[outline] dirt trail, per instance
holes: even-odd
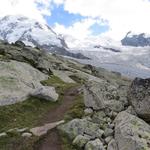
[[[43,118],[40,123],[41,124],[50,123],[62,120],[63,119],[65,114],[74,104],[76,96],[77,96],[79,87],[74,87],[69,89],[64,92],[64,96],[62,101],[63,101],[61,105],[58,105],[58,106],[51,109],[49,111]],[[38,140],[38,144],[35,143],[35,145],[34,150],[62,150],[61,145],[61,140],[57,130],[56,129],[52,129],[54,130],[49,131],[49,133],[39,141]]]

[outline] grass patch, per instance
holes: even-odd
[[[56,103],[52,103],[52,102],[39,99],[31,97],[27,100],[16,104],[5,106],[1,106],[0,109],[0,132],[7,131],[8,129],[17,128],[32,127],[37,124],[38,120],[52,107],[56,106],[58,104]]]
[[[81,78],[76,75],[70,75],[69,77],[75,81],[80,84],[84,84],[86,81],[85,80]]]
[[[69,121],[75,118],[82,118],[83,117],[85,105],[84,104],[83,95],[81,94],[77,96],[75,102],[75,103],[66,114],[64,119],[67,121]]]
[[[61,137],[62,146],[62,150],[79,150],[81,149],[77,149],[74,145],[73,147],[72,142],[67,136],[67,135],[62,134],[64,133],[59,132],[59,134]]]
[[[31,146],[35,144],[34,143],[37,139],[37,137],[32,137],[28,138],[22,137],[19,135],[18,136],[8,137],[10,136],[4,137],[3,136],[0,140],[0,150],[33,150],[33,146]]]
[[[58,105],[62,103],[61,101],[65,90],[71,87],[76,86],[78,85],[76,84],[67,84],[65,83],[57,77],[56,76],[52,76],[52,77],[45,81],[42,81],[42,84],[45,85],[50,85],[56,87],[56,89],[60,96],[58,102],[52,102],[32,97],[25,101],[17,103],[12,105],[4,106],[0,106],[0,132],[4,132],[10,129],[15,128],[19,128],[30,127],[28,128],[35,126],[41,118],[47,111],[53,107],[57,107]]]
[[[75,118],[82,118],[84,113],[84,106],[85,108],[83,100],[83,95],[81,94],[77,96],[76,99],[75,103],[66,114],[64,119],[67,121],[73,120]],[[66,135],[60,131],[59,132],[59,133],[61,137],[62,145],[62,149],[65,150],[81,150],[81,149],[77,147],[72,145],[72,140],[69,139],[67,135]]]
[[[41,119],[46,113],[48,110],[54,107],[59,107],[57,106],[64,102],[62,100],[64,95],[64,91],[70,88],[75,87],[80,85],[81,84],[66,83],[62,81],[62,80],[55,76],[51,76],[48,80],[40,82],[44,85],[47,86],[54,86],[59,95],[59,98],[58,102],[52,102],[32,97],[31,96],[28,100],[11,105],[5,106],[0,106],[0,133],[5,132],[10,129],[15,128],[24,128],[26,127],[31,128],[37,125]],[[21,137],[20,135],[15,135],[11,136],[9,135],[6,137],[1,137],[0,140],[0,150],[13,150],[11,149],[20,150],[33,150],[33,146],[38,140],[38,139],[34,137],[28,138]],[[74,106],[70,112],[68,112],[69,116],[70,119],[77,116],[80,117],[81,113],[80,107],[81,107],[79,103],[77,104],[79,105]],[[78,95],[77,100],[79,102],[80,96],[79,97]],[[69,149],[67,150],[71,150],[73,149]],[[66,150],[68,149],[63,149]]]
[[[65,90],[67,90],[67,89],[75,87],[81,85],[78,83],[66,83],[56,76],[52,75],[54,76],[51,76],[48,80],[42,81],[41,80],[41,84],[43,84],[45,86],[51,86],[55,87],[57,92],[59,95],[59,100],[61,100],[63,95],[64,95]]]

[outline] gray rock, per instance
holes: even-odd
[[[110,83],[104,80],[100,81],[102,82],[90,82],[85,85],[84,92],[84,102],[86,107],[89,107],[94,109],[95,110],[101,110],[106,108],[112,110],[116,112],[119,112],[123,110],[125,105],[126,105],[126,101],[124,99],[126,99],[126,92],[120,92],[121,89],[115,84],[113,86],[113,83]],[[122,97],[124,97],[123,101],[122,99],[121,96]]]
[[[129,91],[128,97],[129,101],[135,110],[138,116],[142,118],[147,121],[150,121],[150,78],[148,79],[144,79],[136,78],[132,83],[130,88]]]
[[[16,131],[20,133],[25,132],[29,130],[29,128],[23,128],[21,129],[16,129]]]
[[[106,115],[104,111],[99,111],[97,112],[96,112],[93,114],[92,121],[99,124],[104,124],[106,121]]]
[[[149,150],[150,148],[149,141],[150,143],[150,127],[147,123],[135,116],[128,113],[124,111],[124,112],[119,113],[116,119],[115,120],[115,139],[119,150]]]
[[[0,137],[6,137],[7,135],[7,133],[3,132],[4,133],[0,133]]]
[[[75,81],[71,79],[67,73],[67,72],[55,70],[53,70],[54,75],[60,78],[60,79],[66,83],[77,83]],[[68,71],[68,73],[69,73],[69,72]]]
[[[114,131],[112,131],[114,130],[110,128],[106,128],[104,131],[104,135],[105,137],[112,136],[113,136]]]
[[[86,108],[84,111],[85,116],[86,115],[90,115],[93,114],[93,110],[90,108]]]
[[[119,150],[117,146],[116,142],[113,138],[109,143],[107,149],[108,150]]]
[[[34,68],[30,65],[26,63],[21,62],[13,61],[8,62],[0,61],[0,105],[5,105],[12,104],[25,100],[31,95],[40,89],[43,89],[43,95],[46,94],[50,96],[55,100],[58,95],[56,93],[52,87],[50,87],[48,88],[41,85],[40,81],[48,79],[48,76],[44,74],[38,70]],[[45,95],[45,97],[43,96],[45,99],[46,97]]]
[[[132,114],[133,115],[137,115],[133,107],[131,106],[129,106],[126,111],[128,113]]]
[[[115,125],[113,122],[112,124],[108,124],[108,128],[112,129],[116,126]]]
[[[40,136],[38,137],[46,135],[48,132],[49,131],[55,128],[61,124],[62,124],[66,121],[62,120],[61,121],[50,123],[48,123],[42,126],[32,128],[31,130],[30,128],[30,132],[35,136]]]
[[[32,134],[31,133],[25,132],[24,134],[23,132],[21,136],[24,137],[28,137],[28,138],[32,136]]]
[[[54,102],[58,100],[58,96],[59,96],[56,92],[54,87],[44,86],[38,89],[30,95],[41,99],[42,99],[50,101],[54,101]]]
[[[73,140],[73,145],[75,145],[81,148],[83,148],[86,143],[90,140],[90,137],[89,136],[79,135]]]
[[[88,142],[85,147],[85,150],[105,150],[105,149],[102,142],[101,143],[100,139],[96,139],[92,141],[90,141]]]
[[[108,144],[113,138],[113,136],[109,136],[105,138],[105,142]]]
[[[63,125],[59,126],[59,130],[60,130],[64,133],[68,135],[70,139],[74,139],[76,136],[81,135],[87,134],[88,135],[92,137],[90,138],[100,138],[104,132],[104,131],[99,128],[99,124],[93,123],[92,122],[87,120],[88,119],[75,119]]]

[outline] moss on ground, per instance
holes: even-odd
[[[53,75],[54,76],[49,76],[51,77],[47,80],[43,81],[41,81],[41,85],[42,84],[45,86],[52,86],[56,88],[56,90],[60,95],[64,93],[64,91],[72,87],[75,87],[79,85],[80,84],[72,83],[66,83],[63,81],[58,77]]]
[[[84,105],[83,94],[81,94],[77,96],[75,102],[75,103],[66,114],[64,119],[66,120],[64,121],[68,121],[67,122],[76,118],[82,118],[84,113],[84,110],[85,106]],[[72,141],[68,138],[68,136],[63,133],[60,131],[59,130],[60,137],[61,135],[62,146],[62,150],[81,150],[81,149],[72,145]]]
[[[8,129],[17,128],[32,127],[37,124],[38,120],[52,107],[56,106],[58,104],[56,103],[52,103],[52,102],[39,99],[31,97],[27,100],[16,104],[5,106],[1,106],[0,109],[0,132],[7,131]]]
[[[51,76],[48,80],[40,82],[44,85],[50,86],[54,86],[59,94],[59,98],[58,102],[53,103],[53,102],[43,100],[32,97],[25,101],[11,105],[5,106],[0,106],[0,133],[5,132],[10,129],[15,128],[21,128],[28,127],[30,128],[35,126],[41,119],[47,111],[53,107],[57,107],[64,101],[62,101],[64,93],[64,91],[72,87],[76,87],[80,84],[66,83],[62,81],[62,80],[55,76]],[[0,139],[0,150],[13,150],[11,149],[20,150],[33,150],[33,146],[36,141],[38,141],[38,139],[34,137],[29,138],[24,138],[19,135],[14,135],[12,136],[8,135],[10,136],[2,137]],[[74,116],[76,112],[72,112],[72,116]],[[66,150],[68,149],[63,149]]]
[[[59,133],[61,137],[62,146],[62,150],[81,150],[76,148],[76,147],[72,145],[72,141],[67,137],[67,135],[62,134],[64,133],[59,132]]]
[[[29,137],[31,138],[22,137],[19,135],[17,136],[13,136],[1,137],[0,142],[0,150],[33,150],[33,146],[35,142],[35,140],[36,142],[38,138],[36,137]]]
[[[67,121],[69,121],[75,118],[82,118],[83,117],[85,105],[84,104],[83,95],[81,94],[79,95],[77,95],[75,102],[75,103],[65,115],[65,118],[63,118]]]

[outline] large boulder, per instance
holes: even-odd
[[[24,46],[22,42],[18,41],[13,45],[15,46],[8,44],[0,44],[0,54],[6,59],[10,59],[22,62],[25,62],[29,64],[43,72],[49,74],[47,75],[51,75],[52,74],[51,69],[51,65],[50,61],[49,56],[45,51],[30,47]]]
[[[121,87],[120,87],[116,84],[112,84],[108,82],[105,80],[101,80],[101,82],[93,82],[93,81],[86,84],[84,88],[84,100],[85,106],[89,108],[93,108],[95,110],[101,110],[106,108],[110,108],[108,109],[118,112],[122,111],[127,104],[127,100],[126,96],[127,96],[126,90]]]
[[[48,88],[41,85],[40,81],[48,79],[48,76],[44,74],[38,70],[34,68],[30,65],[26,63],[15,61],[7,61],[9,62],[0,61],[0,105],[6,105],[15,103],[21,101],[26,100],[33,92],[35,96],[36,95],[39,96],[39,92],[36,93],[38,94],[35,94],[35,91],[40,91],[38,90],[40,89],[44,89],[41,91],[41,95],[44,95],[40,98],[47,99],[48,97],[46,96],[51,96],[51,101],[52,99],[56,100],[56,93],[53,88],[53,92],[52,94],[52,90],[48,90]]]
[[[35,90],[35,92],[31,93],[31,97],[32,96],[36,97],[40,99],[44,99],[50,101],[57,101],[58,100],[58,96],[59,96],[56,92],[54,87],[47,86],[44,86],[40,87],[41,88]]]
[[[129,101],[134,108],[138,116],[146,120],[146,121],[150,121],[150,78],[148,79],[144,79],[136,78],[132,83],[130,87],[128,97]]]
[[[147,123],[135,116],[128,113],[124,111],[124,112],[119,113],[116,119],[115,120],[115,139],[119,150],[149,150],[150,148],[150,127]]]
[[[104,132],[105,131],[101,130],[99,124],[94,123],[85,118],[83,119],[75,119],[65,124],[60,126],[59,129],[64,133],[68,135],[70,139],[74,139],[76,136],[81,135],[87,134],[88,135],[92,138],[94,139],[95,138],[100,138]]]

